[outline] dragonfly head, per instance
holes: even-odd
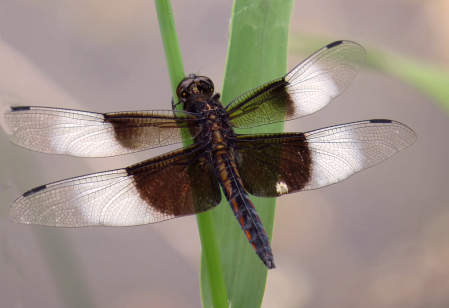
[[[214,85],[212,81],[208,77],[202,76],[198,76],[194,74],[190,74],[189,76],[184,78],[179,84],[177,88],[178,103],[182,103],[185,111],[187,106],[185,106],[185,102],[203,101],[211,98],[214,92]]]

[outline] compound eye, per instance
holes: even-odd
[[[186,78],[180,82],[177,88],[177,95],[179,99],[181,96],[184,97],[186,96],[186,90],[190,85],[193,81],[193,79],[191,78]]]
[[[213,93],[214,89],[214,84],[210,78],[203,76],[197,76],[197,79],[201,80],[204,83],[208,85],[207,88],[209,88],[211,93]]]

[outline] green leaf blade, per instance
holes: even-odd
[[[230,39],[222,97],[222,101],[225,105],[239,95],[266,82],[283,76],[287,71],[287,41],[293,1],[281,1],[283,0],[256,2],[247,0],[243,1],[237,0],[234,4],[230,32]],[[212,211],[222,262],[230,307],[260,307],[262,303],[268,270],[255,253],[245,236],[223,196],[224,201],[217,208]],[[275,199],[259,198],[251,196],[269,237],[272,238],[275,208]],[[283,128],[283,123],[264,126],[260,128],[241,130],[236,133],[251,133],[280,132]],[[202,279],[201,288],[204,307],[213,307],[208,296],[208,284]],[[207,269],[203,258],[202,263],[201,276],[206,277]]]

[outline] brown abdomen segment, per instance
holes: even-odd
[[[244,187],[234,161],[228,150],[219,150],[213,154],[214,170],[226,197],[236,218],[249,241],[256,253],[265,265],[270,269],[275,268],[272,252],[268,237],[257,212]]]

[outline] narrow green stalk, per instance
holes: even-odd
[[[209,282],[210,292],[210,296],[214,308],[223,308],[228,307],[228,302],[220,256],[220,252],[217,244],[213,220],[210,211],[197,215],[197,220],[203,252],[206,262],[208,276],[204,278]],[[176,88],[179,83],[185,76],[179,44],[171,5],[169,0],[155,0],[160,29],[165,52],[166,58],[172,89],[174,99],[176,100]]]
[[[177,100],[176,91],[177,85],[185,76],[182,58],[177,35],[171,4],[169,0],[155,0],[155,4],[157,12],[160,29],[166,58],[171,85],[174,100]]]

